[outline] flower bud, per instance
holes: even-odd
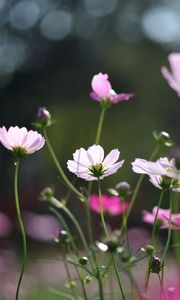
[[[154,131],[153,134],[153,136],[157,142],[161,145],[163,145],[167,147],[170,147],[174,145],[174,144],[171,139],[169,134],[167,132],[163,131],[159,133],[156,131]]]
[[[84,257],[79,258],[79,263],[82,265],[86,265],[88,262],[88,258],[86,256],[82,256]]]
[[[70,237],[67,231],[65,230],[60,230],[59,235],[59,240],[62,244],[66,244],[69,243],[70,239]]]
[[[162,268],[161,260],[157,257],[155,256],[153,256],[151,261],[150,264],[150,271],[153,273],[159,274]]]
[[[153,245],[147,245],[145,248],[145,252],[149,255],[147,256],[154,254],[155,253],[155,249]]]
[[[39,107],[37,114],[37,123],[43,127],[50,126],[51,124],[51,116],[48,110],[44,107]]]
[[[43,189],[40,195],[40,199],[44,201],[48,201],[54,194],[54,190],[50,187],[45,187],[47,188]]]
[[[130,260],[131,256],[131,252],[127,250],[128,251],[125,251],[122,253],[121,260],[123,263],[126,263]]]
[[[118,183],[115,187],[118,192],[119,196],[124,199],[125,199],[129,196],[130,192],[130,187],[129,183],[124,181],[125,182],[122,182]]]

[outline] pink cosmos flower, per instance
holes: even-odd
[[[73,160],[68,160],[67,165],[68,168],[70,172],[74,173],[79,177],[88,181],[102,179],[107,176],[111,175],[118,171],[118,169],[122,167],[124,160],[117,162],[119,158],[120,152],[116,149],[112,150],[104,159],[104,149],[99,145],[93,145],[86,150],[83,148],[78,149],[73,155]]]
[[[171,221],[171,229],[174,230],[180,230],[180,213],[175,213],[170,216],[170,210],[168,209],[161,209],[160,207],[157,218],[157,222],[159,223],[161,229],[168,229],[170,221]],[[156,213],[158,208],[157,206],[153,208],[152,213],[147,212],[149,211],[144,210],[143,213],[143,221],[150,224],[153,224],[155,219]]]
[[[94,75],[94,76],[91,83],[92,89],[93,90],[90,94],[90,96],[93,100],[100,101],[108,101],[111,103],[115,104],[122,101],[126,101],[130,99],[134,94],[130,93],[124,93],[118,94],[112,89],[111,84],[108,79],[108,74],[104,74],[100,73],[96,75]]]
[[[31,154],[37,151],[43,147],[45,142],[45,140],[43,136],[37,132],[32,130],[28,131],[25,127],[20,128],[17,126],[13,127],[10,127],[8,130],[4,127],[0,128],[0,141],[3,145],[5,147],[16,154],[20,155]]]
[[[128,209],[128,204],[127,202],[123,203],[120,198],[116,196],[112,196],[102,195],[102,204],[104,213],[108,213],[113,216],[119,215],[121,214]],[[90,197],[90,206],[91,210],[95,211],[96,213],[100,213],[99,196],[94,194],[93,193]]]
[[[135,172],[136,173],[149,175],[150,181],[153,185],[161,189],[165,187],[167,188],[171,188],[174,190],[172,191],[180,192],[180,172],[176,169],[174,159],[168,160],[168,158],[164,157],[165,158],[161,158],[154,162],[143,159],[137,158],[132,164],[134,173]]]
[[[167,81],[170,87],[176,91],[179,97],[180,95],[180,53],[171,53],[168,57],[168,59],[170,64],[171,72],[165,67],[163,67],[161,68],[161,72],[163,76]]]
[[[170,218],[170,210],[168,209],[163,209],[159,208],[159,209],[157,217],[157,221],[160,225],[160,228],[167,225],[167,229],[169,226],[169,224],[167,218]],[[142,216],[143,221],[147,223],[152,224],[154,223],[156,214],[158,207],[156,206],[152,209],[152,213],[149,212],[145,210],[143,210],[143,218]]]

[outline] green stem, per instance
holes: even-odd
[[[102,131],[103,124],[106,110],[106,108],[102,108],[100,116],[98,125],[97,130],[95,142],[96,146],[97,145],[100,143],[100,139]]]
[[[180,266],[180,235],[178,230],[174,230],[172,234],[173,242],[176,246],[174,248],[175,255],[178,263]],[[174,193],[173,210],[174,213],[178,213],[180,210],[180,198],[179,193],[175,192],[177,193]]]
[[[117,278],[120,290],[123,300],[126,300],[122,286],[118,271],[114,257],[113,253],[111,253],[111,257],[112,257],[113,264]]]
[[[159,198],[157,210],[155,216],[153,225],[152,234],[151,241],[152,239],[152,244],[155,248],[156,232],[156,224],[159,211],[165,191],[166,190],[162,190],[160,194],[160,198]],[[148,261],[148,266],[146,274],[145,283],[145,295],[146,295],[149,283],[150,277],[150,268],[152,259],[152,255],[150,255]]]
[[[170,199],[170,216],[169,225],[168,232],[168,236],[164,250],[162,257],[162,266],[164,266],[164,263],[165,259],[170,243],[171,239],[172,227],[171,221],[172,217],[172,213],[173,197],[173,192],[171,192]]]
[[[89,249],[85,238],[82,230],[79,224],[76,219],[70,211],[64,204],[59,201],[54,197],[50,197],[52,198],[48,199],[49,203],[58,208],[63,210],[69,217],[74,224],[78,232],[81,239],[82,243],[84,247],[88,254],[89,250]]]
[[[127,215],[125,210],[123,208],[123,216],[122,214],[123,222],[123,226],[125,234],[125,238],[127,247],[128,253],[130,253],[129,238],[128,236],[127,223]],[[134,284],[133,277],[131,271],[131,265],[130,258],[129,256],[128,263],[128,278],[129,276],[131,286],[132,300],[135,300],[135,293]],[[123,202],[122,205],[124,204]]]
[[[61,177],[70,190],[79,198],[84,200],[85,196],[78,191],[72,184],[67,177],[64,172],[59,161],[58,160],[54,151],[49,140],[46,129],[45,127],[43,131],[45,137],[47,146],[54,162],[57,169]]]
[[[78,300],[78,296],[77,296],[75,288],[72,282],[71,274],[69,268],[66,257],[66,248],[65,250],[63,246],[62,253],[63,257],[64,265],[66,271],[67,277],[69,282],[68,283],[71,290],[72,296],[73,294],[74,299]]]
[[[107,239],[109,240],[109,235],[106,225],[104,217],[103,208],[102,199],[102,195],[100,183],[100,181],[98,178],[98,190],[99,198],[100,214],[102,223],[105,234]]]
[[[100,210],[100,214],[102,223],[104,230],[107,240],[111,239],[110,238],[106,225],[104,217],[102,201],[102,195],[101,190],[100,181],[98,178],[98,188],[99,198]],[[114,255],[111,251],[111,255],[113,264],[117,278],[120,290],[120,291],[122,295],[123,300],[125,300],[125,298],[121,282],[118,271],[115,261],[114,256]]]
[[[151,237],[152,241],[152,244],[155,248],[156,231],[157,219],[160,207],[161,207],[162,200],[165,192],[165,190],[162,190],[160,196],[158,203],[158,206],[156,212],[154,221],[153,225],[152,234],[152,239]]]
[[[19,292],[22,279],[26,263],[27,257],[27,251],[26,236],[24,226],[22,219],[19,203],[18,190],[18,178],[19,164],[19,160],[17,160],[15,164],[15,168],[14,185],[14,189],[15,199],[16,209],[18,221],[20,228],[22,237],[23,245],[23,260],[21,272],[19,278],[18,285],[17,283],[16,296],[16,300],[20,299],[19,298]]]

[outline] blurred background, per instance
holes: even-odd
[[[86,148],[94,143],[100,110],[99,104],[89,98],[92,76],[100,72],[108,73],[114,90],[118,92],[132,92],[136,95],[129,101],[115,105],[108,111],[105,119],[101,142],[106,151],[116,148],[120,148],[121,156],[126,162],[119,173],[103,181],[103,192],[120,181],[128,180],[133,188],[139,176],[132,173],[130,163],[137,157],[148,158],[156,144],[151,134],[153,130],[168,131],[178,146],[180,142],[179,127],[179,100],[175,92],[170,89],[160,72],[161,66],[168,65],[167,55],[171,52],[180,50],[180,4],[179,0],[79,0],[0,0],[0,96],[1,100],[0,119],[0,126],[25,126],[30,129],[34,120],[39,106],[45,106],[57,122],[49,130],[49,136],[58,157],[66,170],[66,162],[77,148],[82,147]],[[21,160],[20,185],[20,199],[26,222],[26,228],[29,238],[28,242],[33,265],[40,250],[47,257],[58,247],[53,244],[53,237],[61,226],[49,211],[48,206],[38,200],[41,190],[48,185],[54,186],[58,197],[63,196],[65,192],[45,146],[41,152]],[[1,146],[0,157],[0,212],[0,263],[1,276],[13,266],[12,273],[18,270],[16,252],[21,249],[17,226],[13,192],[14,161],[11,155]],[[147,178],[140,193],[129,226],[141,226],[141,209],[150,209],[157,203],[158,191],[148,183]],[[69,206],[80,220],[82,225],[87,221],[82,217],[81,204],[71,195]],[[11,299],[11,291],[13,291],[13,281],[7,286],[0,287],[3,299]],[[112,227],[118,226],[120,218],[116,216],[112,223]],[[77,186],[83,187],[87,184],[78,179]],[[93,215],[98,225],[99,216]],[[73,175],[66,171],[67,174],[71,180]],[[97,192],[95,184],[92,189]],[[38,296],[31,299],[42,299]]]

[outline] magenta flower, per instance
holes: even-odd
[[[150,181],[153,185],[161,189],[164,188],[170,188],[174,190],[172,191],[180,192],[180,172],[176,169],[174,161],[174,159],[168,160],[168,158],[164,157],[165,158],[161,158],[154,162],[143,159],[137,158],[132,164],[134,173],[135,172],[136,173],[149,175]]]
[[[83,148],[78,149],[73,155],[73,160],[68,160],[67,165],[68,168],[70,172],[74,173],[79,177],[88,181],[102,179],[107,176],[111,175],[118,171],[118,169],[122,167],[124,160],[117,162],[119,158],[120,152],[116,149],[112,150],[104,159],[104,149],[99,145],[93,145],[86,150]]]
[[[180,95],[180,53],[171,53],[168,57],[168,59],[170,64],[171,72],[165,67],[162,67],[161,70],[163,76],[167,81],[170,87],[176,91],[179,97]]]
[[[91,83],[92,89],[93,91],[90,93],[90,97],[94,100],[101,102],[102,101],[107,101],[111,103],[115,104],[122,101],[126,101],[130,99],[134,94],[130,93],[124,93],[118,94],[112,89],[111,84],[108,79],[108,74],[104,74],[100,73],[96,75],[94,75],[94,76]]]
[[[116,196],[112,196],[102,195],[102,204],[104,213],[108,213],[110,215],[114,216],[122,214],[122,213],[128,209],[128,203],[126,202],[122,202],[120,198]],[[95,213],[100,213],[99,195],[92,194],[90,197],[90,206],[91,210],[97,212]]]
[[[4,147],[18,155],[32,154],[40,149],[44,146],[45,140],[43,136],[37,132],[32,130],[28,131],[25,127],[20,128],[17,126],[15,127],[10,127],[8,130],[4,127],[0,128],[0,141],[3,145]]]

